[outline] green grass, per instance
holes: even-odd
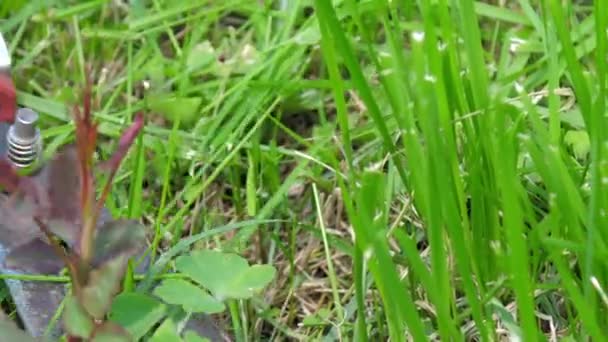
[[[99,156],[106,157],[119,133],[137,111],[146,112],[146,129],[121,169],[108,205],[113,214],[140,218],[149,226],[150,252],[158,263],[143,279],[144,283],[161,276],[172,257],[190,248],[218,248],[240,252],[252,262],[271,263],[278,269],[278,277],[265,293],[250,302],[232,304],[225,329],[237,328],[250,340],[284,339],[493,341],[509,337],[524,340],[608,340],[606,243],[608,218],[606,124],[608,9],[598,0],[595,5],[559,0],[488,2],[459,1],[307,0],[283,1],[208,1],[176,2],[158,0],[125,2],[73,1],[38,2],[15,1],[0,4],[0,28],[11,47],[20,103],[42,113],[46,154],[74,138],[68,109],[78,99],[88,66],[93,72],[96,116],[105,142]]]

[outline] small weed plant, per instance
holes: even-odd
[[[145,124],[142,113],[136,115],[133,122],[120,137],[117,150],[108,160],[98,164],[93,163],[98,134],[97,125],[91,114],[91,83],[84,93],[84,105],[73,109],[76,132],[76,141],[62,149],[45,164],[26,174],[14,168],[8,160],[0,160],[0,183],[10,195],[0,209],[3,219],[7,221],[17,245],[6,257],[6,266],[16,271],[37,274],[54,275],[67,268],[70,278],[71,291],[65,298],[63,315],[65,342],[104,341],[127,342],[149,337],[151,341],[200,341],[205,340],[192,331],[182,333],[178,323],[193,313],[219,313],[225,310],[224,302],[249,298],[273,279],[275,271],[272,266],[262,265],[249,266],[246,260],[237,255],[205,250],[178,257],[175,262],[177,277],[166,279],[150,294],[132,292],[133,276],[129,261],[144,254],[146,245],[146,228],[135,220],[115,219],[102,219],[105,202],[111,190],[113,180],[122,161]],[[0,335],[12,337],[8,340],[28,341],[33,340],[8,322],[1,322]],[[96,178],[99,174],[106,175],[101,192],[97,197]]]

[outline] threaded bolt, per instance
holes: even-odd
[[[7,136],[8,153],[8,157],[15,166],[22,168],[32,165],[38,158],[42,150],[42,144],[40,132],[37,126],[39,115],[34,111],[28,108],[20,108],[17,112],[14,123],[9,129]]]

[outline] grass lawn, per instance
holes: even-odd
[[[79,101],[88,74],[94,80],[93,107],[102,134],[98,157],[105,160],[136,112],[145,113],[145,127],[119,171],[107,205],[113,215],[137,219],[146,224],[150,256],[156,260],[188,236],[210,231],[211,238],[194,242],[192,248],[236,252],[253,264],[270,264],[277,269],[272,283],[251,299],[234,302],[226,312],[211,316],[238,341],[300,340],[347,341],[601,341],[608,340],[608,148],[607,101],[608,91],[608,10],[603,1],[481,1],[287,0],[275,1],[58,0],[52,1],[3,1],[0,5],[0,29],[10,46],[19,103],[41,113],[46,157],[75,138],[69,108]],[[11,314],[11,297],[4,289],[2,299]]]

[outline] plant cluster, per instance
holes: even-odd
[[[16,271],[32,274],[56,275],[66,267],[70,276],[71,292],[65,299],[63,318],[67,342],[104,341],[129,342],[148,336],[151,341],[180,341],[192,342],[204,340],[192,330],[182,333],[177,323],[195,313],[213,314],[225,311],[227,301],[233,308],[237,301],[250,298],[274,278],[276,271],[271,265],[248,265],[247,261],[238,255],[202,249],[175,259],[176,277],[165,279],[152,291],[154,296],[125,289],[122,285],[133,282],[133,274],[127,274],[129,260],[144,253],[146,237],[144,226],[134,220],[103,218],[104,203],[111,190],[112,182],[123,159],[143,127],[144,119],[142,114],[137,114],[133,122],[120,138],[117,149],[110,159],[98,164],[94,163],[98,131],[91,113],[91,85],[85,91],[83,108],[75,106],[73,110],[76,133],[76,143],[65,146],[47,162],[26,174],[16,168],[7,160],[0,160],[0,183],[8,195],[0,209],[6,233],[13,239],[13,247],[6,257],[6,266]],[[0,322],[0,335],[24,341],[30,338],[7,322]],[[106,179],[99,196],[95,193],[97,173],[106,174]]]
[[[66,298],[64,318],[68,341],[96,340],[112,337],[119,341],[128,341],[128,331],[106,319],[113,298],[119,290],[129,260],[144,250],[146,237],[144,227],[135,220],[100,220],[105,201],[110,193],[114,177],[129,148],[143,127],[144,119],[141,113],[136,115],[132,124],[121,136],[117,149],[110,159],[99,164],[93,163],[98,134],[97,125],[91,114],[91,85],[85,91],[83,108],[73,107],[76,143],[65,146],[50,160],[30,173],[24,174],[5,159],[0,161],[0,184],[10,194],[0,209],[7,232],[12,238],[15,247],[10,250],[6,258],[6,266],[17,271],[38,274],[56,274],[66,266],[71,279],[71,294]],[[99,198],[96,193],[96,171],[104,172],[107,176]]]

